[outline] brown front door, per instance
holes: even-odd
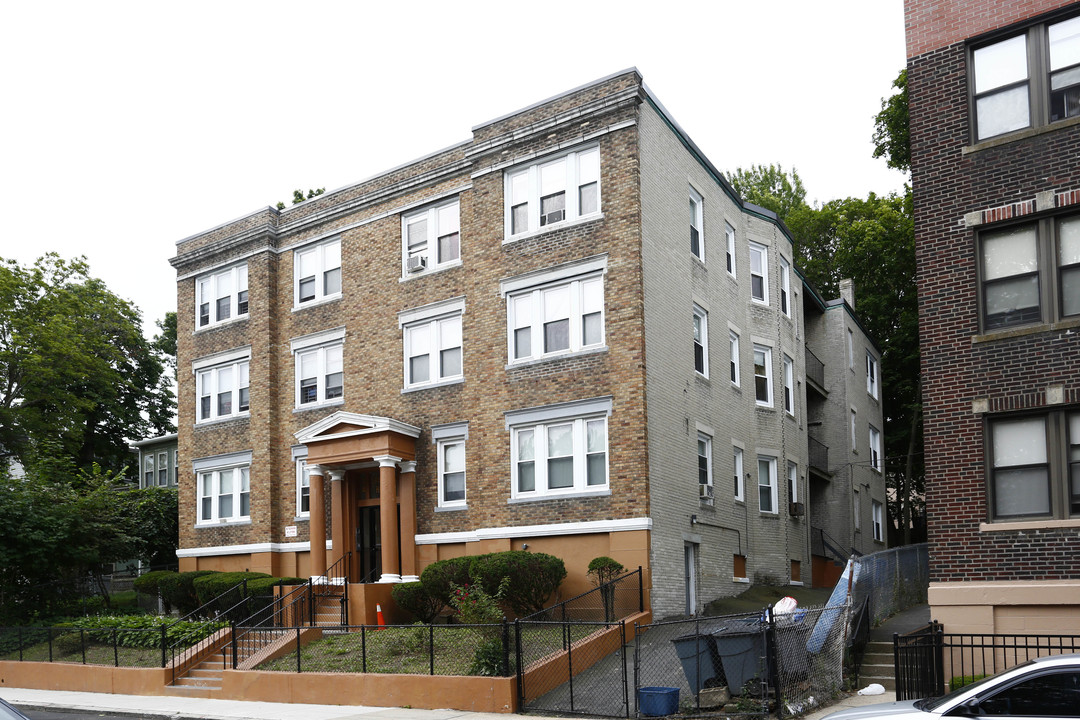
[[[359,515],[356,533],[356,551],[359,562],[359,583],[373,583],[378,582],[382,574],[381,549],[380,510],[379,505],[367,505],[358,507]]]

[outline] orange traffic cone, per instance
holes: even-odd
[[[385,628],[385,623],[383,614],[380,603],[376,605],[377,613],[377,621],[378,629],[382,629]]]

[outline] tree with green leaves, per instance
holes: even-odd
[[[732,173],[728,173],[728,178],[735,190],[747,201],[776,213],[781,220],[786,222],[788,217],[793,211],[807,207],[805,189],[796,169],[792,169],[790,173],[784,171],[782,165],[751,165],[749,169],[738,168]]]
[[[0,449],[28,467],[71,459],[74,467],[88,469],[95,463],[118,471],[130,462],[128,440],[171,431],[175,400],[165,375],[162,354],[142,335],[140,314],[133,304],[116,296],[100,280],[91,276],[84,258],[68,261],[50,252],[28,268],[0,258]]]
[[[897,92],[882,101],[882,109],[875,117],[875,127],[872,140],[875,146],[873,157],[884,157],[888,166],[906,172],[910,172],[910,143],[908,105],[907,77],[906,68],[901,70],[893,85]]]

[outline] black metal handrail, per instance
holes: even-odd
[[[352,552],[347,552],[326,571],[327,584],[333,587],[342,587],[342,592],[340,596],[341,620],[342,625],[348,625],[348,594],[349,590],[348,573]],[[323,593],[320,597],[330,597],[336,593]],[[313,608],[311,612],[315,612],[318,608]]]
[[[281,628],[292,628],[314,625],[314,583],[310,580],[276,599],[274,602],[245,619],[232,625],[231,642],[231,657],[226,657],[226,664],[236,669],[243,660],[269,645],[279,637]]]
[[[188,646],[185,639],[178,640],[170,646],[172,680],[173,684],[180,676],[181,663],[177,661],[186,655],[190,659],[196,658],[205,650],[210,648],[216,643],[221,642],[222,639],[217,637],[217,631],[227,627],[221,620],[214,619],[201,621],[202,628],[207,632],[206,637],[195,644]],[[250,599],[245,595],[241,600],[231,607],[219,613],[218,617],[231,617],[242,605],[246,605]],[[192,663],[182,669],[188,670]],[[200,621],[187,621],[198,623]]]

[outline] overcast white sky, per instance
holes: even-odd
[[[0,193],[7,215],[0,231],[0,256],[29,264],[46,251],[87,256],[93,273],[142,310],[147,330],[176,303],[175,274],[169,263],[179,239],[291,197],[293,188],[337,189],[468,138],[473,126],[625,68],[636,66],[655,95],[720,170],[775,162],[798,169],[812,201],[901,190],[906,177],[871,158],[872,119],[905,61],[902,0],[781,0],[686,2],[421,2],[266,1],[80,2],[0,0],[0,67],[5,68],[0,117]]]

